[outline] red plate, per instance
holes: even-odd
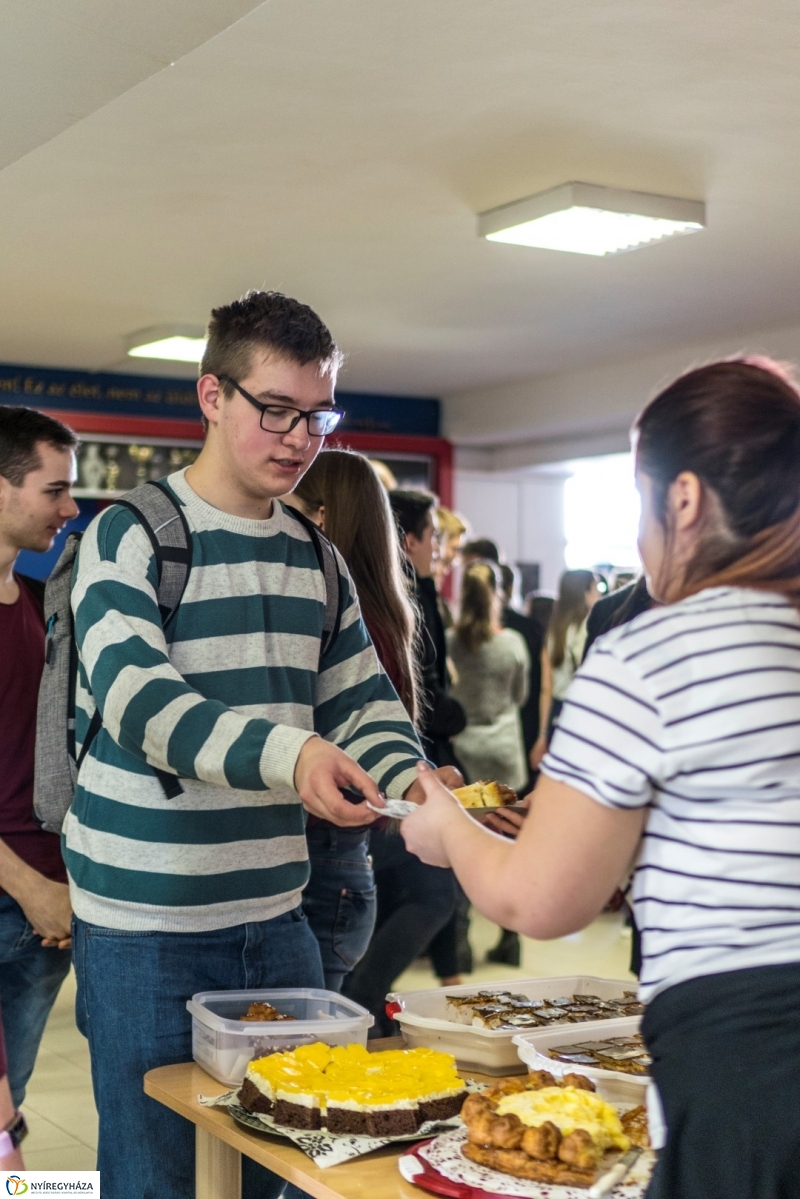
[[[430,1140],[412,1146],[402,1154],[398,1162],[398,1166],[404,1179],[426,1191],[452,1199],[509,1199],[508,1195],[502,1195],[448,1179],[432,1166],[420,1155],[419,1150],[431,1143]],[[413,1177],[411,1170],[405,1171],[402,1164],[405,1159],[413,1160]]]

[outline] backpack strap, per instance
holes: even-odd
[[[153,481],[148,481],[114,502],[130,509],[137,517],[152,544],[158,571],[157,596],[162,623],[165,628],[175,614],[183,596],[190,572],[192,556],[191,535],[181,504],[163,484]]]
[[[180,503],[165,486],[158,482],[148,481],[114,502],[132,510],[151,542],[157,566],[157,599],[163,627],[166,627],[177,611],[188,581],[192,557],[191,534]],[[172,800],[184,792],[177,775],[152,767],[167,798]],[[100,711],[95,709],[77,764],[78,770],[103,722]]]
[[[282,504],[283,511],[299,522],[308,532],[316,555],[319,567],[323,574],[325,585],[325,610],[320,652],[320,659],[324,656],[330,645],[337,636],[341,621],[342,598],[341,593],[341,578],[333,545],[315,523],[291,505]]]

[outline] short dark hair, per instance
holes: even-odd
[[[428,493],[411,490],[398,490],[388,492],[389,501],[399,529],[403,535],[412,535],[420,540],[428,523],[429,514],[437,502],[436,497]]]
[[[499,566],[502,582],[502,589],[504,594],[510,601],[513,596],[519,580],[519,572],[512,566],[508,564],[500,564]]]
[[[37,447],[39,443],[44,442],[60,450],[76,450],[80,442],[74,432],[62,423],[34,409],[0,404],[0,475],[15,487],[21,487],[27,474],[41,465]]]
[[[260,348],[267,349],[302,366],[312,362],[318,362],[321,375],[335,376],[341,364],[343,356],[327,327],[310,307],[278,292],[251,290],[239,299],[212,311],[208,325],[206,347],[200,366],[200,374],[226,375],[238,382],[249,373],[254,352]],[[230,384],[224,383],[222,390],[225,395],[231,394]]]
[[[497,544],[493,541],[487,538],[480,538],[467,542],[461,549],[462,557],[473,557],[492,562],[499,565],[500,561],[500,553]]]

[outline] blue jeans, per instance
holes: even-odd
[[[78,986],[76,1009],[78,1027],[89,1041],[94,1092],[99,1114],[98,1164],[105,1199],[194,1199],[194,1129],[190,1122],[143,1094],[142,1076],[152,1068],[191,1060],[191,1019],[185,1003],[197,991],[322,986],[323,976],[318,947],[301,907],[270,920],[201,933],[132,932],[93,926],[75,918],[73,949]],[[243,1157],[243,1199],[274,1199],[283,1191],[284,1181]]]
[[[48,1016],[70,966],[70,951],[42,947],[41,939],[33,930],[18,903],[10,895],[0,895],[0,1008],[5,1036],[8,1078],[14,1104],[18,1108],[23,1102],[26,1086],[33,1070],[41,1039]]]
[[[371,834],[370,840],[378,891],[378,916],[376,928],[367,952],[345,983],[343,992],[375,1015],[375,1024],[370,1031],[370,1037],[391,1036],[395,1030],[392,1021],[385,1015],[385,997],[395,980],[425,949],[452,916],[456,902],[456,883],[452,870],[425,865],[419,858],[407,851],[399,832],[391,830]]]
[[[307,828],[307,838],[311,869],[310,880],[303,894],[303,908],[320,947],[326,989],[339,992],[345,977],[366,953],[375,924],[377,905],[375,881],[368,852],[369,830],[346,830],[324,823]]]

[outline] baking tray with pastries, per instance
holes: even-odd
[[[503,808],[524,813],[528,811],[527,807],[520,803],[517,793],[505,785],[490,781],[480,781],[475,783],[455,789],[453,793],[463,807],[476,819],[482,820],[493,811]]]
[[[460,1113],[467,1132],[461,1154],[472,1162],[514,1177],[540,1183],[590,1189],[631,1147],[649,1148],[646,1112],[643,1105],[622,1112],[599,1095],[592,1080],[578,1073],[569,1073],[558,1079],[546,1071],[536,1071],[524,1078],[502,1079],[483,1092],[466,1097]]]

